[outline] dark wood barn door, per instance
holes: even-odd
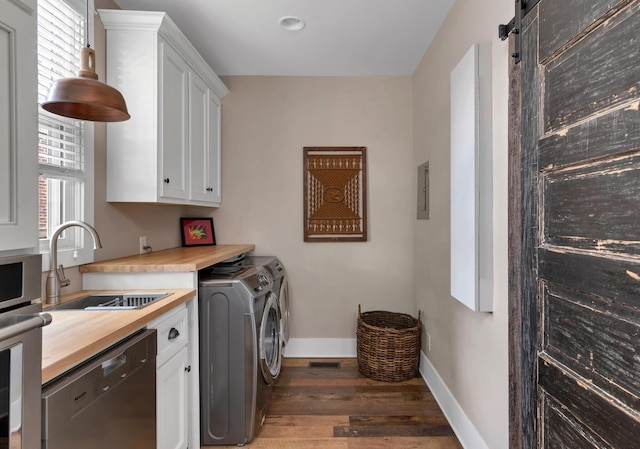
[[[510,283],[511,317],[511,447],[561,449],[603,448],[640,449],[640,0],[542,0],[523,17],[521,31],[521,62],[513,67],[511,84],[516,132],[511,133],[510,178],[513,196],[510,200],[511,248]]]

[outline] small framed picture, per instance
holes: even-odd
[[[181,227],[182,247],[195,246],[215,245],[216,243],[212,218],[180,218]]]

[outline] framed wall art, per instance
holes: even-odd
[[[304,241],[309,242],[346,241],[367,241],[366,152],[366,147],[304,147]]]
[[[215,245],[216,243],[212,218],[180,218],[182,243],[182,247],[195,246]]]

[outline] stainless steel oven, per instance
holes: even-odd
[[[42,274],[40,255],[25,255],[0,258],[0,448],[21,449],[39,448],[41,444],[41,375],[42,353],[42,327],[51,322],[51,315],[41,312],[42,308],[40,299]]]

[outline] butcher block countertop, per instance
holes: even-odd
[[[235,245],[225,245],[182,247],[158,251],[146,254],[135,255],[122,258],[108,260],[80,266],[80,273],[117,273],[132,272],[136,273],[151,272],[186,272],[199,270],[255,249],[255,245],[249,244],[239,244]]]
[[[197,292],[193,289],[146,290],[139,290],[149,293],[162,291],[172,294],[139,310],[122,310],[100,311],[69,310],[53,311],[47,310],[48,306],[44,304],[44,310],[53,316],[53,322],[43,328],[42,367],[42,384],[49,381],[114,344],[143,327],[152,320],[194,297]],[[88,294],[103,293],[131,293],[131,291],[83,291],[64,296],[61,301],[69,301]]]

